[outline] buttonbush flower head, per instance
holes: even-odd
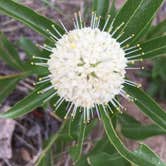
[[[128,99],[132,99],[132,97],[127,94],[124,89],[125,84],[136,86],[139,86],[133,82],[126,79],[126,71],[132,69],[138,69],[127,66],[131,63],[134,63],[134,59],[141,57],[142,53],[139,44],[131,47],[126,43],[133,38],[135,34],[132,34],[124,40],[120,40],[123,34],[120,30],[124,25],[124,23],[120,24],[116,29],[113,26],[113,20],[110,26],[109,23],[110,17],[109,15],[103,27],[99,28],[101,21],[101,17],[96,17],[96,13],[92,13],[91,21],[89,26],[83,25],[82,19],[79,12],[79,15],[75,14],[74,24],[75,30],[68,31],[62,22],[60,22],[66,33],[62,35],[55,26],[51,26],[59,36],[59,38],[54,35],[51,31],[47,30],[55,41],[55,46],[51,47],[46,45],[43,48],[51,52],[49,59],[38,57],[33,57],[47,61],[44,63],[35,63],[38,65],[48,67],[50,74],[40,79],[38,84],[50,81],[52,85],[40,91],[44,93],[54,88],[55,92],[45,101],[49,100],[55,96],[59,96],[59,100],[55,104],[57,110],[65,100],[68,104],[66,110],[66,119],[70,112],[74,118],[78,110],[82,111],[84,115],[84,121],[90,121],[90,118],[93,117],[95,111],[100,119],[99,109],[100,105],[106,113],[108,110],[112,112],[112,106],[119,109],[123,107],[116,98],[118,94]]]

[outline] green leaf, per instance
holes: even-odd
[[[109,140],[105,137],[101,139],[96,141],[96,143],[94,147],[90,152],[88,155],[94,155],[98,153],[102,152],[110,154],[113,154],[117,152],[113,146],[114,145],[110,144]]]
[[[161,22],[157,25],[152,27],[147,36],[147,38],[150,38],[159,36],[164,34],[165,32],[166,34],[166,27],[165,29],[166,25],[166,20],[165,20]]]
[[[49,73],[48,68],[35,65],[33,65],[29,62],[25,62],[27,63],[24,63],[24,71],[27,72],[28,75],[45,76],[50,74]]]
[[[166,73],[165,75],[166,71],[166,64],[165,66],[166,62],[166,54],[165,56],[161,56],[160,58],[155,59],[155,60],[152,72],[152,76],[154,79],[158,79],[156,78],[161,77],[161,79],[163,79],[163,82],[165,80],[166,82]],[[161,82],[162,82],[162,80],[158,80]]]
[[[111,120],[107,114],[101,109],[100,108],[100,112],[104,127],[106,133],[109,140],[110,140],[111,144],[113,144],[116,149],[122,157],[123,157],[127,160],[134,164],[142,166],[166,166],[166,164],[161,161],[152,151],[143,145],[140,147],[139,147],[137,151],[133,152],[131,152],[124,146],[113,127]]]
[[[141,48],[142,48],[145,54],[142,57],[143,59],[155,57],[160,55],[165,54],[166,48],[166,36],[162,36],[154,39],[152,39],[141,44]]]
[[[124,6],[120,11],[118,16],[116,18],[115,25],[121,24],[124,20],[125,24],[125,26],[124,26],[123,30],[125,33],[122,37],[122,39],[126,39],[127,38],[133,34],[135,34],[135,38],[129,41],[130,45],[133,42],[137,41],[141,36],[142,32],[146,27],[146,25],[150,23],[158,9],[163,1],[164,0],[128,0]]]
[[[23,70],[23,66],[21,60],[20,61],[19,56],[13,45],[10,43],[4,35],[0,34],[0,56],[2,59],[3,60],[10,66],[14,68],[19,70]]]
[[[120,10],[116,17],[115,18],[114,24],[112,25],[114,25],[114,29],[119,26],[122,22],[126,23],[130,20],[134,13],[141,3],[143,1],[139,0],[127,0],[127,1],[124,5]]]
[[[115,6],[115,1],[117,0],[113,0],[111,6],[109,10],[109,15],[111,16],[110,20],[116,16],[117,12],[117,10]]]
[[[97,16],[102,16],[104,18],[107,14],[109,8],[110,0],[93,0],[92,10],[96,12]]]
[[[161,36],[156,38],[155,38],[144,42],[140,44],[140,48],[141,46],[143,53],[144,51],[144,55],[141,56],[142,59],[153,58],[154,58],[163,54],[165,54],[166,50],[166,36]],[[130,54],[130,56],[134,56],[134,54]],[[132,59],[138,59],[136,58],[138,57],[134,58]],[[140,53],[142,53],[141,51]]]
[[[87,156],[89,162],[93,165],[96,165],[98,163],[103,163],[105,166],[106,162],[108,165],[113,165],[111,164],[118,165],[122,165],[120,164],[124,165],[122,164],[128,165],[126,164],[130,165],[127,161],[118,154],[116,150],[112,144],[110,144],[110,142],[107,137],[103,136],[105,137],[101,139],[96,141],[96,143],[94,147]],[[93,163],[93,159],[96,164],[92,164]],[[121,163],[123,160],[123,164]],[[103,158],[102,156],[103,154]]]
[[[89,158],[88,156],[88,160],[87,158],[89,164],[95,166],[102,166],[100,165],[109,166],[131,166],[130,163],[123,158],[117,153],[116,153],[112,155],[108,154],[109,153],[99,152],[98,154],[90,156]]]
[[[44,87],[42,86],[41,86],[37,88],[26,97],[17,103],[7,112],[0,114],[0,118],[17,118],[22,116],[28,113],[33,111],[36,108],[42,105],[43,105],[43,101],[50,96],[53,92],[51,91],[47,92],[43,94],[38,94],[37,92],[41,90]]]
[[[49,39],[50,41],[51,39],[49,33],[45,30],[49,29],[52,32],[57,36],[59,35],[53,30],[52,25],[53,25],[62,33],[64,33],[64,31],[61,27],[50,20],[42,16],[35,12],[31,9],[15,2],[11,0],[10,1],[2,0],[0,2],[0,12],[1,12],[11,17],[12,17],[28,26],[34,30],[38,32],[44,36],[44,37]]]
[[[143,125],[139,122],[137,121],[132,117],[126,114],[121,114],[123,115],[119,115],[118,118],[120,124],[120,128],[123,135],[128,138],[136,140],[142,140],[147,138],[150,137],[158,135],[166,134],[166,131],[155,125],[154,124],[150,125]]]
[[[165,130],[166,130],[166,120],[165,122],[166,116],[166,112],[162,110],[160,106],[149,96],[144,92],[138,88],[136,87],[134,87],[130,85],[125,85],[125,89],[129,95],[133,96],[133,97],[137,99],[135,101],[136,105],[140,108],[140,112],[141,111],[154,121],[156,124]]]
[[[26,53],[31,60],[34,55],[38,56],[42,53],[41,52],[38,48],[39,47],[36,47],[34,43],[30,40],[24,37],[21,37],[19,41],[19,45]]]
[[[165,163],[162,161],[160,159],[149,147],[143,144],[141,144],[138,149],[133,152],[134,156],[136,156],[140,158],[145,161],[149,160],[147,161],[150,163],[149,166],[151,165],[158,166],[166,166],[166,163]],[[143,162],[143,164],[141,166],[145,164]]]
[[[19,73],[19,75],[26,76],[37,74],[39,76],[45,75],[49,73],[47,68],[31,65],[29,61],[27,62],[22,62],[19,58],[19,56],[13,45],[9,42],[5,36],[1,34],[0,37],[0,57],[10,66],[19,70],[24,71],[21,73]],[[25,49],[25,50],[31,57],[36,54],[40,55],[42,54],[38,48],[34,46],[34,45],[30,40],[24,39],[22,38],[20,42],[21,46],[21,48]],[[32,59],[31,60],[32,62]]]
[[[83,121],[83,116],[82,119],[80,121],[79,134],[80,134],[77,141],[77,145],[76,146],[71,148],[70,151],[70,153],[74,162],[76,163],[80,160],[83,146],[84,138],[85,140],[85,135],[87,124],[84,124]]]
[[[20,79],[21,78],[19,74],[16,74],[16,75],[0,76],[0,85],[1,89],[0,94],[0,103],[2,103],[5,99],[15,88],[17,84]]]

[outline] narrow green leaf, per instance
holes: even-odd
[[[52,91],[47,92],[43,94],[38,94],[37,92],[41,90],[43,87],[42,85],[41,87],[34,89],[35,90],[26,97],[17,103],[7,112],[0,114],[0,118],[17,118],[22,116],[28,113],[33,111],[36,108],[42,105],[44,100],[45,99],[49,97],[52,92]]]
[[[15,2],[12,0],[8,1],[4,0],[1,0],[0,3],[0,12],[1,12],[9,16],[14,18],[19,21],[25,24],[34,30],[40,33],[41,34],[46,38],[51,39],[49,33],[45,30],[49,29],[52,32],[57,36],[59,35],[53,30],[52,25],[53,25],[62,33],[64,33],[64,31],[61,27],[50,20],[38,14],[31,9]]]
[[[102,16],[104,18],[107,14],[109,8],[110,2],[110,0],[93,0],[92,9],[92,10],[96,12],[97,16]]]
[[[136,10],[139,6],[141,4],[142,0],[127,0],[123,7],[121,8],[119,12],[115,18],[114,25],[114,30],[117,26],[118,27],[123,21],[126,25],[127,23],[131,18]]]
[[[104,128],[108,138],[112,144],[113,144],[116,149],[120,154],[123,157],[127,160],[134,164],[142,166],[162,166],[166,166],[166,164],[161,161],[153,152],[145,147],[145,145],[143,145],[135,152],[131,152],[125,147],[116,133],[116,131],[115,131],[110,118],[105,113],[103,110],[100,110],[101,117],[103,122]]]
[[[10,75],[6,76],[0,76],[0,85],[1,89],[0,94],[0,103],[2,103],[6,98],[15,88],[17,84],[20,79],[20,75]]]
[[[10,66],[16,69],[21,70],[23,69],[23,66],[21,60],[20,61],[19,56],[13,45],[11,44],[3,34],[0,34],[0,58],[2,58],[2,60],[3,60]]]
[[[109,10],[109,15],[111,16],[110,20],[114,18],[116,16],[117,12],[117,10],[115,6],[115,1],[117,0],[113,0],[111,6]]]
[[[108,154],[109,153],[99,152],[98,154],[90,156],[89,158],[88,156],[88,162],[90,165],[97,166],[102,166],[100,165],[109,166],[131,166],[130,163],[123,158],[117,153],[116,153],[112,155]]]
[[[133,152],[133,155],[138,157],[142,159],[143,161],[147,161],[148,160],[149,164],[150,162],[149,166],[151,165],[158,166],[166,166],[166,163],[165,163],[162,161],[160,159],[147,145],[141,144],[138,149]],[[141,166],[145,164],[143,163],[142,163]]]
[[[109,139],[108,141],[107,137],[105,137],[101,139],[96,141],[96,143],[94,147],[90,152],[88,155],[94,155],[99,153],[102,152],[110,154],[113,154],[117,152],[113,146],[114,145],[110,144]]]
[[[145,54],[140,57],[144,59],[156,57],[160,55],[165,54],[166,50],[166,36],[161,36],[156,38],[155,38],[144,42],[140,44],[140,46]]]
[[[42,53],[41,52],[38,48],[39,47],[36,47],[34,43],[30,40],[24,37],[21,37],[19,41],[19,46],[25,51],[29,58],[31,58],[36,55],[37,56],[38,56]]]
[[[121,131],[124,136],[131,139],[137,140],[141,140],[154,136],[159,135],[166,134],[166,131],[155,125],[154,124],[150,125],[143,125],[139,122],[134,119],[130,116],[126,114],[121,114],[123,115],[119,115],[118,118],[120,125]]]
[[[139,40],[142,41],[143,41],[147,40],[147,36],[152,27],[152,25],[153,19],[147,24],[146,25],[139,35],[140,36]]]
[[[29,63],[33,60],[31,58],[30,61],[24,62],[23,62],[19,59],[19,55],[18,54],[16,49],[15,51],[14,45],[11,44],[11,42],[9,42],[5,36],[1,34],[0,37],[0,57],[10,66],[14,68],[23,71],[17,75],[27,76],[36,74],[39,76],[45,75],[49,73],[47,68],[32,65]],[[21,46],[21,48],[25,49],[25,50],[30,57],[32,58],[32,56],[36,54],[39,56],[41,56],[42,53],[40,51],[30,40],[27,40],[22,38],[20,42]]]
[[[135,34],[135,38],[131,40],[130,40],[129,44],[130,43],[137,41],[141,37],[142,31],[144,31],[146,27],[146,25],[150,23],[158,9],[163,1],[164,0],[128,0],[120,12],[120,14],[118,14],[122,17],[117,16],[116,21],[117,19],[119,24],[119,20],[123,20],[125,23],[123,30],[125,33],[122,38],[125,39],[133,34]],[[126,13],[125,11],[126,9]],[[121,14],[122,13],[124,14]],[[125,16],[126,15],[128,16]],[[122,18],[123,17],[125,18]],[[117,23],[116,24],[117,26]]]
[[[165,32],[166,34],[166,27],[165,29],[166,25],[166,20],[165,20],[161,22],[157,25],[152,27],[147,36],[147,38],[150,38],[159,36],[164,34]]]
[[[165,130],[166,130],[166,120],[165,122],[166,116],[166,112],[162,110],[160,106],[149,96],[146,93],[139,89],[139,88],[128,85],[127,86],[126,84],[125,89],[129,95],[133,96],[133,97],[137,99],[135,101],[136,105],[140,108],[140,112],[141,111],[154,121],[156,124]]]
[[[166,71],[166,64],[165,66],[166,62],[166,53],[165,55],[160,57],[160,58],[155,59],[155,61],[152,72],[152,79],[153,77],[155,81],[157,79],[157,81],[161,83],[162,81],[166,83],[166,73],[165,75]],[[156,78],[160,77],[160,79],[158,79]]]
[[[49,74],[48,68],[44,67],[42,67],[35,65],[31,65],[31,63],[29,62],[25,62],[24,65],[24,71],[27,72],[28,76],[29,75],[44,76]]]
[[[82,118],[79,125],[80,125],[79,130],[79,134],[80,134],[77,141],[77,145],[76,146],[71,148],[70,151],[70,153],[74,162],[76,163],[80,160],[83,146],[83,142],[85,138],[85,135],[87,124],[84,124],[83,122],[83,118]]]

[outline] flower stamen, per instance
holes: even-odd
[[[46,45],[40,47],[50,52],[51,54],[49,58],[45,57],[33,56],[33,59],[39,59],[40,63],[32,62],[32,64],[47,67],[50,73],[48,76],[40,78],[36,85],[48,82],[51,82],[51,86],[46,87],[38,92],[43,93],[50,92],[50,90],[55,90],[48,98],[44,100],[44,103],[56,96],[60,98],[55,102],[55,110],[58,110],[65,101],[67,105],[65,119],[66,119],[70,113],[73,119],[79,111],[83,112],[83,117],[84,123],[90,122],[90,119],[94,117],[94,110],[100,120],[100,110],[103,110],[108,117],[108,111],[113,114],[115,109],[122,113],[120,109],[126,110],[120,103],[116,96],[120,95],[128,100],[134,101],[135,99],[128,95],[124,88],[125,85],[130,85],[136,87],[140,87],[140,85],[129,80],[125,79],[126,73],[129,70],[145,69],[142,67],[128,67],[129,64],[133,64],[137,61],[142,61],[141,57],[145,54],[139,44],[131,46],[127,43],[136,36],[133,34],[125,39],[123,38],[125,32],[121,31],[124,29],[125,23],[123,22],[118,26],[114,28],[115,17],[112,21],[110,27],[109,24],[111,16],[109,14],[104,23],[101,29],[101,16],[97,17],[96,13],[92,12],[89,28],[82,20],[81,12],[74,13],[73,22],[75,29],[70,31],[69,32],[60,19],[59,21],[66,33],[62,34],[55,25],[51,25],[51,31],[47,29],[47,31],[50,35],[52,40],[57,44],[53,47]]]

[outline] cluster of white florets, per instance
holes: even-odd
[[[124,79],[126,73],[127,59],[124,51],[121,47],[119,42],[118,42],[107,32],[102,31],[97,28],[93,29],[89,27],[85,28],[77,29],[70,31],[57,41],[55,48],[52,49],[52,53],[50,58],[48,61],[48,67],[51,74],[50,79],[53,86],[57,91],[57,94],[61,97],[63,97],[66,101],[70,101],[78,107],[91,108],[96,104],[106,104],[113,99],[119,94],[123,87]]]

